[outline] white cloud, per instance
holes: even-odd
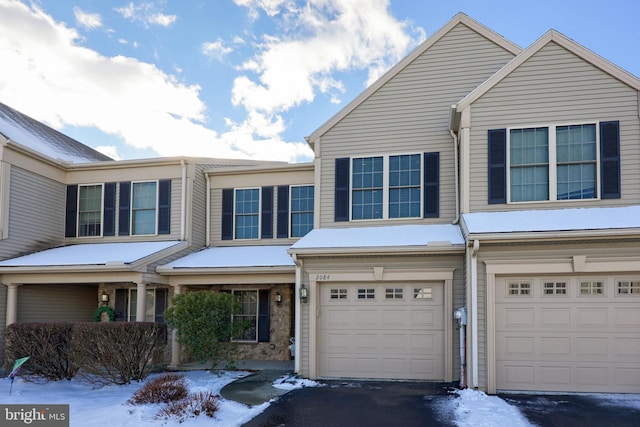
[[[133,3],[129,3],[127,6],[114,9],[125,18],[130,20],[133,22],[140,22],[146,27],[153,25],[158,25],[164,27],[169,27],[176,21],[177,17],[176,15],[167,15],[161,12],[157,11],[156,6],[152,3],[140,3],[138,6]]]
[[[56,128],[65,126],[94,127],[108,134],[118,136],[130,146],[142,149],[153,149],[161,156],[198,156],[271,159],[294,161],[310,157],[310,150],[305,143],[286,143],[277,137],[282,128],[278,120],[262,117],[263,123],[251,117],[242,123],[234,124],[227,132],[220,133],[205,127],[206,117],[205,106],[199,96],[200,86],[182,84],[175,77],[165,74],[154,65],[124,56],[106,57],[79,45],[80,37],[76,30],[54,20],[36,6],[27,6],[19,2],[0,1],[0,53],[4,63],[0,70],[0,98],[5,103]]]
[[[122,160],[122,158],[119,154],[118,152],[118,148],[115,146],[98,146],[94,148],[99,152],[110,157],[111,158],[115,160]]]
[[[202,44],[202,53],[211,59],[215,59],[221,61],[225,56],[233,51],[233,49],[224,45],[224,43],[220,38],[214,42],[206,42]]]
[[[78,24],[86,29],[90,30],[102,27],[102,22],[100,14],[93,14],[86,12],[82,11],[78,6],[73,8],[74,15]]]
[[[259,18],[259,10],[262,9],[268,16],[272,17],[280,13],[283,7],[292,7],[294,3],[292,0],[233,0],[237,5],[245,7],[248,9],[249,15],[254,20]]]

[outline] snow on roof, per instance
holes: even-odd
[[[82,163],[113,160],[107,156],[35,120],[4,104],[0,103],[0,133],[14,142],[50,158],[54,160],[72,163]]]
[[[160,242],[135,242],[113,243],[79,244],[60,247],[46,250],[11,259],[0,261],[0,267],[21,267],[54,266],[94,265],[121,264],[129,264],[180,243],[179,241],[164,241]]]
[[[238,246],[234,247],[216,247],[206,248],[181,258],[161,267],[162,270],[188,268],[198,268],[261,267],[295,266],[292,257],[288,254],[287,250],[290,246]]]
[[[462,218],[467,229],[470,234],[483,233],[537,232],[552,231],[567,231],[640,228],[640,206],[630,206],[628,207],[593,208],[578,208],[547,210],[527,210],[504,212],[483,212],[462,214]]]
[[[372,227],[317,229],[311,231],[290,248],[294,251],[298,249],[331,248],[391,247],[437,245],[447,244],[452,245],[463,245],[465,241],[458,226],[449,224],[436,224],[434,225],[407,225]]]

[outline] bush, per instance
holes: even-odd
[[[16,359],[27,356],[31,358],[21,367],[20,374],[23,378],[33,381],[38,379],[47,380],[60,380],[65,379],[70,380],[77,372],[79,367],[73,356],[71,347],[73,328],[72,323],[14,323],[6,327],[5,354],[6,367],[11,371],[11,366]]]
[[[132,380],[139,381],[145,378],[149,374],[154,363],[161,357],[165,346],[166,326],[162,324],[143,322],[106,322],[102,323],[79,323],[75,325],[73,337],[74,354],[82,368],[82,373],[93,382],[102,383],[129,384]]]
[[[164,315],[168,325],[177,331],[177,338],[180,343],[185,345],[185,352],[200,362],[211,361],[211,369],[215,368],[220,360],[226,360],[229,364],[233,364],[233,358],[234,346],[230,341],[232,337],[240,336],[246,328],[246,324],[231,321],[233,315],[240,312],[240,304],[231,293],[204,291],[200,291],[177,295],[172,302],[172,307],[166,310]]]
[[[140,389],[134,393],[128,403],[135,404],[158,403],[167,403],[181,400],[188,396],[188,390],[184,374],[167,373],[149,381]]]
[[[213,418],[218,408],[219,396],[209,392],[191,393],[187,399],[172,402],[166,405],[158,414],[157,418],[164,419],[175,418],[182,424],[187,418],[200,416],[202,413],[211,418]]]

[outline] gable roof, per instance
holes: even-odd
[[[58,162],[69,163],[84,163],[113,160],[111,158],[78,141],[67,136],[24,114],[0,102],[0,133],[12,142],[32,152]]]
[[[640,80],[636,77],[576,42],[555,30],[549,30],[541,37],[531,45],[524,50],[502,68],[457,103],[451,107],[459,113],[481,97],[515,70],[543,48],[551,43],[555,43],[608,74],[633,88],[640,91]]]
[[[492,30],[469,17],[463,13],[458,13],[446,24],[423,42],[408,55],[388,71],[353,100],[305,139],[312,147],[317,139],[333,127],[389,81],[436,43],[457,26],[461,24],[466,26],[514,55],[518,55],[523,49]]]

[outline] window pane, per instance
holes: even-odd
[[[516,202],[527,201],[548,200],[548,128],[530,128],[528,129],[514,129],[510,131],[510,179],[511,201]]]
[[[79,186],[78,214],[78,235],[82,237],[87,236],[101,236],[102,206],[102,185],[91,185],[89,186]]]
[[[257,239],[259,236],[259,198],[260,196],[259,189],[238,189],[235,193],[235,239]]]
[[[233,315],[233,319],[242,322],[247,328],[244,333],[234,338],[235,340],[252,341],[257,341],[258,295],[258,291],[252,290],[254,291],[233,291],[240,304],[240,313]]]
[[[314,186],[301,186],[299,187],[291,187],[291,237],[301,237],[308,233],[313,227],[314,217],[313,213],[314,203]]]
[[[560,126],[556,128],[557,162],[557,173],[558,177],[557,190],[559,200],[596,198],[596,128],[594,124],[589,125]]]
[[[419,217],[421,201],[420,197],[421,179],[421,159],[419,154],[411,155],[390,156],[389,161],[389,218]]]
[[[132,188],[132,234],[137,235],[152,234],[156,234],[156,207],[157,187],[156,182],[143,182],[139,183],[133,183]]]
[[[361,158],[353,159],[352,186],[352,219],[367,219],[382,218],[382,204],[383,200],[382,196],[383,176],[383,157],[373,157],[369,158]]]

